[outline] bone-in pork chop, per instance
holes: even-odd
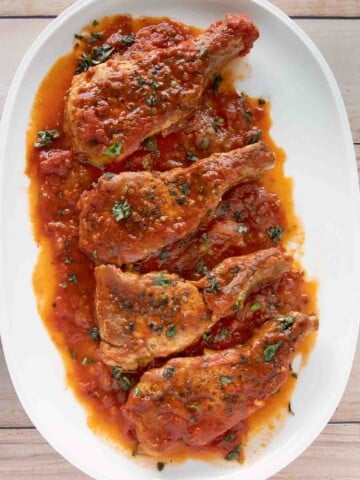
[[[131,418],[139,444],[137,450],[141,453],[156,456],[178,453],[186,445],[197,446],[208,445],[216,438],[263,406],[268,398],[275,393],[285,381],[289,373],[289,365],[299,345],[306,335],[318,329],[318,321],[315,315],[310,316],[291,311],[287,316],[275,318],[267,323],[243,346],[216,352],[210,352],[203,356],[178,358],[171,359],[161,368],[149,370],[141,376],[140,381],[132,391],[124,408],[127,415]]]
[[[141,55],[139,51],[134,58],[117,56],[74,77],[72,84],[67,95],[65,111],[65,127],[74,151],[87,154],[93,163],[102,164],[121,160],[139,148],[145,138],[167,129],[191,113],[197,105],[205,88],[220,68],[231,59],[248,52],[260,34],[247,15],[229,14],[225,20],[214,23],[201,35],[168,48],[146,51]]]
[[[125,272],[111,265],[103,265],[95,269],[96,285],[95,306],[102,341],[100,347],[100,357],[107,364],[119,367],[123,370],[135,370],[148,364],[155,358],[165,357],[183,350],[196,341],[213,325],[221,318],[241,308],[246,298],[253,290],[273,281],[291,268],[292,260],[276,247],[240,257],[229,258],[212,271],[207,273],[205,278],[197,282],[185,281],[176,275],[165,273],[150,273],[142,275]]]
[[[97,263],[113,263],[119,265],[135,262],[144,258],[158,250],[196,231],[202,221],[210,211],[215,209],[225,192],[238,184],[261,176],[265,170],[273,166],[274,155],[263,141],[226,153],[214,154],[207,158],[199,161],[187,168],[177,168],[164,172],[124,172],[109,178],[107,175],[101,177],[96,188],[83,193],[79,201],[79,237],[80,247]]]

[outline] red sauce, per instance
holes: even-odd
[[[55,129],[62,133],[50,149],[68,149],[63,130],[64,95],[69,87],[81,53],[112,39],[120,53],[130,46],[125,42],[116,42],[116,34],[129,35],[144,26],[159,23],[165,19],[144,18],[133,21],[128,15],[104,18],[99,24],[87,26],[81,34],[85,39],[77,39],[72,52],[57,60],[42,82],[35,98],[27,138],[27,173],[31,180],[30,197],[35,240],[40,246],[40,254],[34,274],[34,287],[41,317],[64,359],[68,383],[88,411],[90,427],[132,451],[136,449],[136,440],[121,409],[128,394],[111,374],[111,370],[97,358],[98,341],[90,336],[91,328],[96,326],[93,308],[94,287],[93,264],[79,249],[77,232],[78,218],[76,204],[82,192],[90,187],[103,172],[91,165],[72,160],[66,170],[55,173],[45,169],[41,150],[33,147],[38,131]],[[250,227],[243,248],[224,249],[215,242],[210,246],[195,239],[184,249],[174,249],[166,260],[168,269],[189,278],[196,278],[199,256],[211,267],[211,261],[218,263],[228,256],[241,254],[274,245],[266,235],[269,217],[273,225],[281,225],[285,230],[282,244],[294,239],[301,245],[303,234],[299,221],[294,212],[292,197],[292,181],[284,176],[285,152],[275,144],[270,135],[270,103],[233,92],[229,79],[225,79],[217,91],[212,84],[205,94],[202,109],[193,115],[180,130],[165,137],[160,135],[155,138],[155,147],[146,145],[120,165],[109,165],[108,171],[153,169],[161,170],[190,165],[194,158],[203,158],[216,151],[242,146],[261,130],[262,137],[276,153],[277,161],[275,168],[267,173],[261,183],[253,182],[238,188],[235,200],[241,209],[243,217]],[[185,350],[182,355],[200,355],[205,348],[222,349],[244,342],[252,336],[253,332],[274,314],[297,310],[309,313],[316,310],[316,283],[307,281],[303,273],[291,272],[251,295],[239,316],[222,319],[201,341]],[[184,450],[184,456],[219,455],[223,457],[240,441],[245,442],[249,425],[250,434],[269,422],[282,406],[287,405],[296,381],[289,375],[289,380],[261,411],[232,429],[233,439],[230,443],[220,440],[199,451]],[[133,267],[145,272],[159,268],[159,258],[154,258]],[[198,30],[172,23],[179,38],[198,34]],[[311,351],[313,336],[303,345],[302,352],[305,356]],[[198,146],[203,138],[210,138],[210,146],[204,150]],[[202,240],[212,225],[211,221],[200,233]],[[127,375],[134,384],[142,372]],[[180,268],[176,261],[179,257],[187,259]],[[208,119],[224,119],[214,125]],[[280,201],[275,200],[271,193],[276,193]],[[263,185],[267,191],[260,190]]]

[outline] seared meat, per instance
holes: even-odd
[[[97,188],[84,193],[79,200],[80,217],[79,235],[80,246],[90,257],[100,263],[114,263],[119,265],[138,261],[158,250],[194,232],[209,212],[215,209],[224,193],[239,183],[261,176],[266,169],[272,167],[274,159],[272,153],[264,142],[255,144],[223,154],[215,154],[186,168],[179,168],[164,172],[124,172],[110,178],[106,175],[100,178]]]
[[[108,265],[103,265],[95,269],[96,285],[96,295],[95,299],[96,311],[102,341],[100,348],[101,359],[108,364],[120,366],[124,370],[134,370],[151,362],[154,357],[164,357],[182,350],[200,336],[210,325],[210,316],[207,311],[205,303],[198,289],[189,282],[183,281],[179,276],[163,273],[150,273],[141,276],[137,274],[123,272],[114,266]]]
[[[318,322],[315,315],[309,316],[291,311],[288,316],[275,318],[263,326],[248,343],[243,346],[216,352],[211,352],[201,357],[175,358],[170,360],[161,368],[150,370],[143,374],[139,382],[131,392],[125,406],[126,414],[131,418],[139,444],[137,451],[153,456],[163,456],[181,451],[183,445],[206,445],[223,433],[264,405],[267,398],[274,394],[285,381],[288,375],[290,362],[304,336],[318,329]]]
[[[190,236],[156,252],[152,255],[134,265],[135,270],[141,273],[162,270],[167,270],[177,274],[186,279],[198,279],[202,277],[204,267],[212,269],[226,257],[245,255],[257,250],[269,248],[277,244],[269,237],[268,229],[276,225],[286,225],[286,220],[278,199],[276,195],[267,191],[253,182],[248,182],[237,186],[225,195],[215,211],[210,214],[203,222],[200,229]]]
[[[192,112],[197,105],[204,90],[215,74],[227,62],[238,55],[245,55],[258,37],[258,31],[246,15],[229,14],[225,20],[214,23],[200,36],[171,47],[151,50],[134,56],[117,56],[74,77],[71,87],[67,95],[65,114],[65,128],[75,151],[85,153],[89,156],[92,162],[102,164],[121,160],[139,148],[145,138],[168,128],[181,120]]]
[[[100,356],[105,363],[118,366],[125,370],[134,370],[147,364],[157,357],[165,357],[183,350],[201,337],[203,333],[221,318],[228,315],[232,311],[240,309],[249,293],[280,276],[291,268],[292,259],[282,253],[280,249],[272,248],[241,257],[236,257],[227,259],[203,279],[197,282],[184,281],[178,276],[165,273],[150,273],[143,275],[125,273],[111,265],[97,267],[95,271],[96,281],[96,311],[102,340],[100,348]],[[196,286],[204,292],[202,296]]]

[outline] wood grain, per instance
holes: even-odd
[[[289,15],[294,16],[324,16],[351,17],[360,16],[360,4],[359,0],[274,0],[271,2]],[[7,16],[14,16],[57,15],[66,8],[75,2],[75,0],[2,0],[0,7],[0,15]]]
[[[360,424],[339,425],[328,425],[322,434],[305,453],[281,472],[272,478],[272,480],[324,480],[337,479],[346,480],[356,480],[360,478],[360,463],[357,458],[360,447]],[[60,457],[46,442],[36,430],[25,430],[3,429],[0,433],[0,479],[5,480],[31,480],[46,480],[50,478],[58,480],[90,480],[88,476],[80,472],[74,467]],[[123,478],[123,472],[119,472],[119,478]]]

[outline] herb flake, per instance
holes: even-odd
[[[59,138],[60,134],[57,130],[42,130],[38,131],[38,137],[34,144],[34,147],[37,148],[49,147],[53,142],[55,139]]]
[[[268,345],[264,350],[264,361],[265,363],[269,363],[274,357],[276,353],[280,346],[281,346],[282,342],[280,339],[279,341],[273,344]]]
[[[118,221],[128,218],[131,214],[131,207],[127,199],[123,202],[117,201],[116,200],[112,209],[112,214],[117,222]]]

